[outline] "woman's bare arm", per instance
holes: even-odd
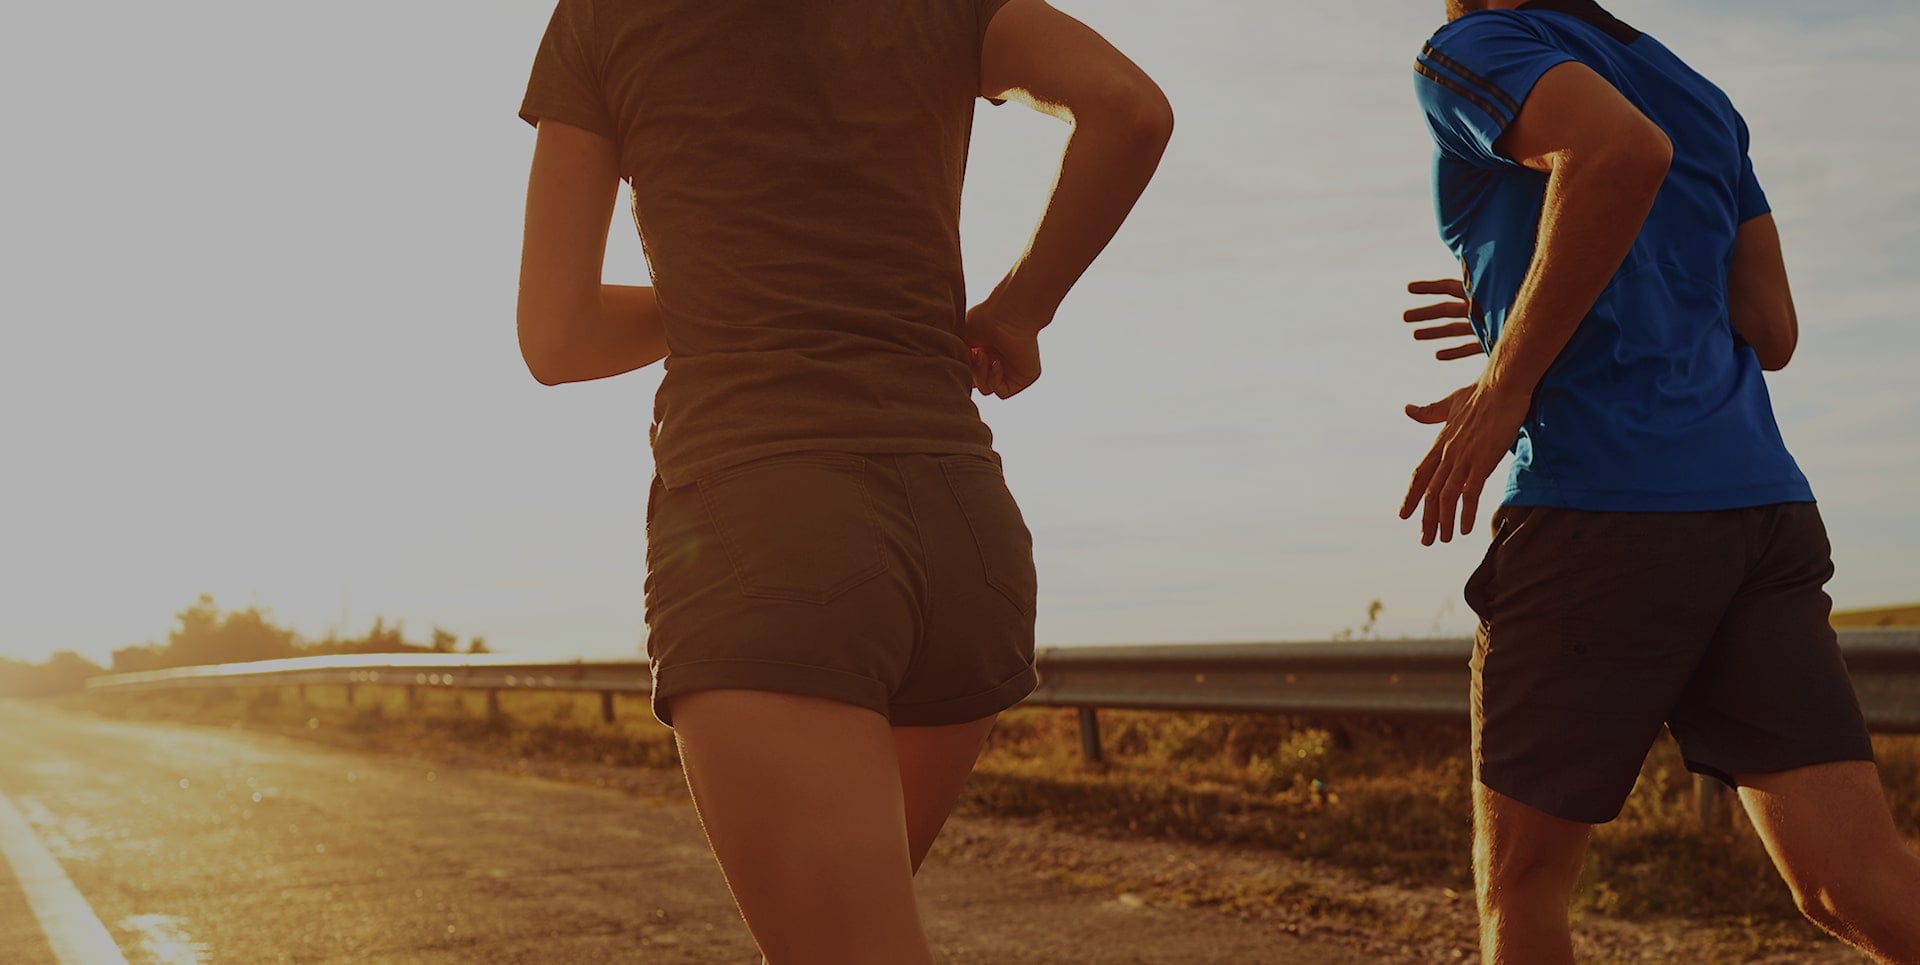
[[[540,121],[528,189],[517,311],[517,331],[523,358],[536,380],[549,385],[605,378],[641,368],[667,356],[667,343],[652,287],[604,285],[601,281],[606,242],[619,185],[616,150],[611,140],[558,122]]]

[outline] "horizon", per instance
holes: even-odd
[[[363,633],[377,615],[422,635],[435,625],[527,658],[633,655],[640,648],[647,415],[660,371],[552,390],[526,374],[512,340],[513,291],[531,130],[514,116],[550,2],[482,9],[356,5],[297,11],[205,3],[175,10],[10,9],[0,76],[38,93],[15,119],[36,140],[0,188],[8,271],[0,296],[11,344],[0,364],[0,444],[10,456],[0,544],[10,603],[0,614],[0,657],[36,662],[67,649],[107,666],[112,650],[164,640],[176,614],[206,592],[226,611],[258,606],[306,639]],[[1412,54],[1442,18],[1437,0],[1371,6],[1224,4],[1209,18],[1106,1],[1065,4],[1161,80],[1180,120],[1159,178],[1044,337],[1046,376],[1017,399],[979,401],[1035,536],[1041,583],[1040,645],[1325,639],[1362,625],[1379,599],[1379,637],[1465,636],[1473,623],[1459,589],[1485,547],[1483,530],[1427,550],[1393,509],[1432,432],[1399,414],[1474,377],[1473,362],[1437,363],[1400,320],[1404,281],[1451,273],[1431,221],[1426,137],[1412,99]],[[1818,12],[1784,3],[1608,4],[1717,80],[1751,122],[1755,166],[1779,218],[1804,336],[1794,365],[1768,378],[1783,434],[1821,499],[1840,572],[1829,588],[1838,611],[1903,607],[1920,598],[1920,509],[1907,497],[1920,466],[1920,399],[1910,373],[1920,337],[1904,319],[1920,292],[1920,190],[1905,168],[1920,143],[1920,121],[1882,105],[1920,79],[1902,38],[1920,35],[1920,12],[1891,2]],[[968,284],[977,299],[1025,242],[1055,169],[1065,127],[1019,108],[979,106],[962,215]],[[645,265],[628,219],[615,217],[606,280],[643,283]]]

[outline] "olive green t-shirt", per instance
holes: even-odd
[[[763,456],[808,449],[880,452],[973,453],[992,457],[991,438],[973,403],[966,349],[958,334],[967,307],[959,238],[960,205],[986,22],[1007,0],[561,0],[536,56],[521,115],[585,128],[615,142],[670,345],[651,430],[658,474],[669,487]]]

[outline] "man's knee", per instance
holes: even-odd
[[[1831,932],[1844,934],[1874,930],[1884,912],[1895,907],[1902,914],[1911,914],[1920,896],[1920,858],[1898,846],[1853,862],[1825,862],[1819,869],[1791,868],[1785,876],[1799,911],[1809,920]]]
[[[1565,902],[1577,879],[1592,826],[1555,817],[1483,786],[1477,787],[1477,807],[1475,861],[1477,886],[1482,905],[1502,905],[1514,900],[1532,901],[1553,899]]]
[[[1789,884],[1797,908],[1803,916],[1813,923],[1830,932],[1847,931],[1848,921],[1846,913],[1850,903],[1842,891],[1830,883],[1811,880],[1790,880]]]
[[[1563,904],[1568,900],[1577,881],[1584,852],[1576,846],[1570,851],[1563,842],[1554,848],[1512,847],[1504,854],[1484,854],[1476,863],[1476,887],[1481,906],[1491,908],[1518,903],[1551,902]]]

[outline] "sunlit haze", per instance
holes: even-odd
[[[643,508],[651,468],[646,429],[658,368],[598,384],[546,389],[530,379],[516,352],[513,311],[524,184],[534,133],[514,115],[551,4],[136,2],[8,4],[0,14],[0,79],[12,93],[0,201],[0,577],[0,656],[34,660],[70,648],[103,662],[114,648],[164,638],[173,614],[207,591],[225,608],[258,604],[310,638],[400,620],[417,643],[436,625],[527,656],[634,655],[642,638]],[[1172,149],[1135,216],[1042,338],[1046,375],[1020,398],[982,403],[1036,538],[1042,644],[1319,638],[1363,623],[1377,598],[1381,636],[1463,634],[1472,625],[1458,588],[1486,546],[1483,532],[1428,550],[1394,509],[1433,432],[1400,414],[1473,379],[1477,362],[1439,363],[1407,337],[1405,281],[1455,272],[1432,227],[1428,142],[1413,104],[1411,61],[1443,14],[1440,0],[1308,4],[1237,0],[1184,4],[1083,0],[1059,4],[1097,27],[1159,79],[1179,114]],[[1752,123],[1755,165],[1780,222],[1803,332],[1798,357],[1769,381],[1786,440],[1814,485],[1833,536],[1841,607],[1920,600],[1920,391],[1915,388],[1920,292],[1920,114],[1899,102],[1920,86],[1920,11],[1907,2],[1810,3],[1616,0],[1608,6],[1720,82]],[[1021,108],[980,107],[962,228],[971,288],[984,294],[1023,244],[1051,178],[1066,128]],[[607,280],[646,281],[630,221],[616,217]]]

